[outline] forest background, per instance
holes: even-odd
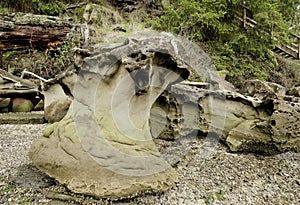
[[[147,28],[152,28],[158,30],[166,31],[181,35],[198,43],[211,57],[216,69],[225,73],[224,77],[238,87],[247,79],[252,79],[256,78],[278,83],[284,86],[289,87],[299,84],[299,75],[300,67],[299,60],[287,60],[273,52],[277,45],[293,43],[294,39],[290,34],[300,35],[300,0],[258,0],[254,1],[232,0],[155,0],[130,1],[140,5],[135,11],[135,18],[131,18],[126,15],[126,11],[119,6],[121,0],[106,0],[108,1],[94,0],[87,1],[81,0],[2,0],[0,3],[0,12],[2,15],[13,12],[22,12],[49,15],[72,18],[77,23],[83,23],[87,20],[83,18],[86,4],[100,5],[120,13],[125,22],[131,21],[135,21]],[[46,73],[41,72],[37,73],[51,77],[51,69],[63,69],[69,65],[71,61],[66,62],[66,58],[70,55],[69,51],[77,42],[74,40],[61,49],[61,53],[55,58],[49,59],[49,57],[42,62],[40,66],[26,63],[26,67],[38,67],[41,71],[45,66],[48,69]],[[247,16],[258,23],[253,27],[247,27],[236,17],[243,14],[244,8],[247,8]],[[162,11],[159,15],[152,15],[152,13],[146,12],[146,7],[150,5],[154,5],[155,9]],[[4,60],[14,59],[19,55],[14,52],[8,52],[3,56]],[[95,32],[99,31],[103,32],[103,29],[96,28],[104,25],[98,21],[87,23],[93,23]],[[72,10],[70,5],[84,5],[81,7],[79,6]],[[100,15],[99,18],[104,18],[109,15]],[[111,24],[117,23],[115,19]],[[34,55],[40,55],[35,52]]]

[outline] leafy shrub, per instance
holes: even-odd
[[[15,1],[9,0],[2,0],[0,3],[0,8],[6,8],[14,12],[22,12],[39,14],[52,15],[57,15],[63,12],[67,9],[66,4],[75,2],[75,0],[66,0],[62,1],[58,0],[51,0],[53,1],[47,0],[13,0]]]
[[[168,5],[164,5],[166,13],[158,19],[152,22],[155,28],[176,33],[187,37],[191,39],[198,40],[209,40],[218,39],[222,35],[228,34],[234,30],[231,25],[226,23],[226,18],[227,20],[229,14],[223,0],[219,1],[205,0],[201,1],[191,0],[179,0],[177,1],[171,1],[172,3]]]
[[[238,82],[242,83],[241,80],[252,78],[266,79],[265,67],[274,68],[277,64],[276,59],[271,51],[275,46],[288,41],[288,28],[291,24],[291,19],[295,21],[292,17],[298,9],[288,9],[292,12],[287,16],[283,16],[283,14],[287,15],[284,8],[289,6],[296,5],[290,0],[288,6],[278,0],[254,1],[249,1],[235,0],[231,1],[223,0],[169,0],[170,4],[165,4],[165,14],[158,18],[150,21],[152,27],[159,30],[169,31],[177,34],[182,35],[203,45],[203,43],[207,44],[210,48],[206,50],[211,56],[218,70],[228,70],[226,79],[239,86]],[[253,27],[244,28],[242,22],[236,17],[243,14],[243,9],[241,5],[245,3],[252,11],[251,17],[258,23]]]
[[[66,10],[66,5],[60,1],[56,0],[48,2],[45,2],[41,0],[32,0],[34,8],[37,12],[38,13],[50,15],[59,15],[57,14],[61,13]]]
[[[71,31],[73,32],[69,33],[67,39],[63,41],[61,46],[57,48],[51,48],[47,51],[39,51],[34,49],[25,51],[13,51],[4,53],[3,58],[3,63],[4,69],[6,69],[10,72],[18,76],[21,76],[23,70],[30,71],[46,79],[52,78],[59,74],[68,68],[74,65],[74,54],[73,47],[80,47],[81,42],[82,42],[80,33],[76,31]]]

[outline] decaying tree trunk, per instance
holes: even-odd
[[[0,14],[0,51],[17,50],[32,48],[42,49],[46,49],[50,47],[58,47],[65,38],[67,34],[70,30],[72,26],[70,21],[64,20],[60,18],[51,16],[37,15],[21,13],[14,13],[10,14]]]

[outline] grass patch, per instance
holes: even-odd
[[[216,198],[220,201],[224,201],[226,199],[225,196],[225,191],[221,190],[218,192],[216,192]]]
[[[217,199],[219,201],[224,201],[226,199],[225,196],[225,191],[221,190],[217,191],[219,192],[215,192],[215,195],[211,194],[206,197],[205,200],[205,204],[208,205],[213,205]]]
[[[6,192],[7,192],[11,191],[15,189],[15,185],[11,184],[12,185],[5,186],[4,188],[0,189],[0,191],[1,193]]]
[[[18,202],[19,204],[23,204],[34,201],[34,199],[32,198],[26,198],[28,199],[19,200]]]
[[[205,202],[206,205],[210,205],[214,204],[215,200],[215,199],[213,195],[208,195],[210,196],[206,197]]]

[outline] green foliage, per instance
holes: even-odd
[[[46,2],[41,0],[32,0],[34,7],[34,8],[38,13],[50,15],[57,15],[62,12],[66,10],[66,5],[60,1],[56,0],[50,2]]]
[[[216,198],[220,201],[224,201],[225,199],[225,192],[222,190],[218,191],[220,192],[216,192]]]
[[[213,0],[202,0],[201,2],[196,0],[180,0],[171,2],[173,3],[169,5],[165,5],[166,14],[161,17],[153,22],[153,26],[158,29],[173,32],[187,37],[191,39],[198,40],[207,40],[218,39],[222,35],[226,35],[235,30],[226,21],[230,15],[227,10],[225,4],[226,0],[217,1]]]
[[[256,1],[251,4],[251,9],[255,12],[253,18],[259,23],[251,30],[250,34],[254,35],[254,39],[257,45],[262,45],[268,49],[273,49],[277,45],[283,42],[287,41],[288,36],[288,32],[289,22],[285,21],[280,10],[280,1],[273,1],[269,0],[267,1]],[[265,38],[260,38],[263,36]]]
[[[286,22],[290,24],[287,26],[291,27],[292,26],[300,23],[300,9],[298,8],[300,4],[300,0],[285,0],[283,1],[278,1],[278,7],[279,11],[282,15],[285,21]]]
[[[34,199],[32,198],[28,198],[23,200],[18,201],[19,204],[23,204],[28,203],[34,201]]]
[[[155,29],[169,31],[186,37],[200,43],[209,45],[210,49],[207,50],[210,54],[218,70],[227,70],[228,72],[226,79],[234,83],[238,86],[237,82],[241,79],[257,78],[264,79],[267,77],[264,67],[273,67],[277,65],[275,57],[271,51],[275,46],[288,41],[288,28],[298,21],[293,17],[297,14],[299,16],[299,10],[296,5],[300,5],[299,0],[295,1],[291,0],[282,1],[278,0],[260,0],[256,1],[228,0],[170,0],[168,4],[164,5],[166,13],[159,18],[152,20],[151,24]],[[257,26],[244,28],[242,21],[238,20],[237,16],[243,17],[243,9],[241,5],[244,4],[251,10],[246,13],[257,22]]]
[[[206,205],[213,205],[215,201],[215,199],[213,195],[208,195],[210,196],[206,197],[205,202]]]
[[[65,11],[66,11],[67,7],[66,5],[70,3],[73,3],[77,0],[66,0],[62,1],[58,0],[51,0],[53,1],[47,0],[13,0],[15,1],[9,0],[2,0],[0,3],[0,11],[7,9],[14,12],[23,12],[39,14],[52,15],[57,15]]]
[[[4,53],[3,58],[3,63],[4,68],[15,75],[20,76],[25,69],[34,73],[46,79],[53,78],[58,74],[65,70],[69,67],[74,65],[74,54],[73,47],[80,47],[81,41],[82,41],[81,36],[79,32],[73,31],[68,34],[67,39],[63,41],[61,46],[57,48],[51,48],[47,51],[29,50],[29,53],[20,51],[13,51]]]
[[[33,5],[32,0],[17,0],[13,1],[9,0],[2,0],[0,3],[0,8],[3,10],[8,10],[13,12],[17,11],[18,12],[32,12]]]
[[[5,188],[0,189],[0,193],[3,192],[7,192],[11,191],[15,189],[15,185],[13,184],[11,184],[4,187]]]
[[[214,195],[208,195],[205,199],[205,204],[208,205],[213,205],[217,199],[219,201],[224,201],[226,199],[225,196],[225,191],[221,190],[219,190],[219,191],[215,193],[215,197]]]

